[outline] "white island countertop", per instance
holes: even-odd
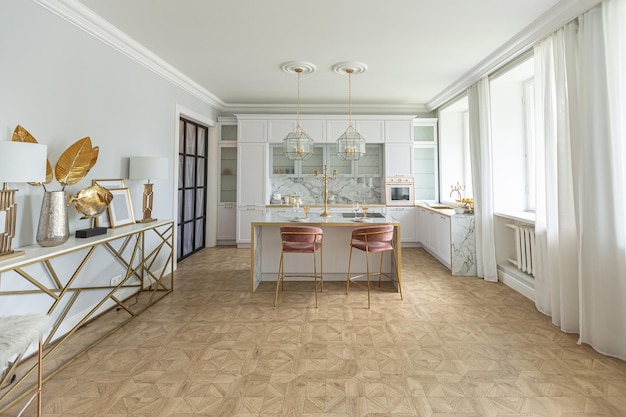
[[[365,220],[360,212],[356,220],[353,213],[332,213],[330,217],[321,217],[319,213],[309,213],[308,217],[305,217],[302,211],[288,213],[268,213],[252,222],[261,224],[266,225],[300,224],[321,225],[334,225],[343,226],[350,225],[354,226],[372,224],[388,224],[399,225],[399,221],[388,215],[379,218],[379,213],[369,213]]]

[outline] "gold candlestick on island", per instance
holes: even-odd
[[[328,181],[337,179],[337,171],[333,169],[333,176],[329,177],[327,174],[327,165],[324,165],[324,174],[322,178],[320,178],[324,184],[323,198],[324,196],[324,211],[319,215],[322,217],[329,217],[332,215],[328,211],[327,207],[328,195]],[[319,174],[317,170],[315,172],[315,178],[319,178]]]

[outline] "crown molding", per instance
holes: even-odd
[[[76,0],[33,0],[38,4],[78,27],[96,38],[157,74],[173,84],[214,108],[220,111],[224,111],[226,104],[220,99],[195,82],[139,43],[124,33]]]
[[[397,105],[393,104],[391,105],[379,104],[356,105],[352,104],[352,114],[357,114],[364,115],[369,114],[392,115],[411,115],[429,113],[424,105],[417,104]],[[295,113],[297,109],[296,104],[257,104],[235,103],[226,105],[225,111],[229,113],[259,113],[276,114]],[[300,114],[348,114],[348,109],[346,104],[308,104],[304,105],[300,104]]]
[[[460,78],[445,89],[426,104],[426,108],[431,111],[439,107],[465,90],[476,82],[524,52],[534,44],[601,2],[603,0],[561,0],[561,1],[484,59]]]

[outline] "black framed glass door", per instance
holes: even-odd
[[[207,164],[208,134],[208,127],[199,124],[181,117],[179,124],[179,146],[178,223],[177,260],[179,261],[204,248],[205,247],[206,221]]]

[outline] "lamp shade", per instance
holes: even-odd
[[[0,182],[10,182],[14,183],[31,182],[44,182],[46,178],[47,145],[23,142],[7,141],[0,141]]]
[[[147,179],[151,180],[156,179],[167,179],[168,169],[168,159],[164,157],[131,157],[129,161],[129,179]]]

